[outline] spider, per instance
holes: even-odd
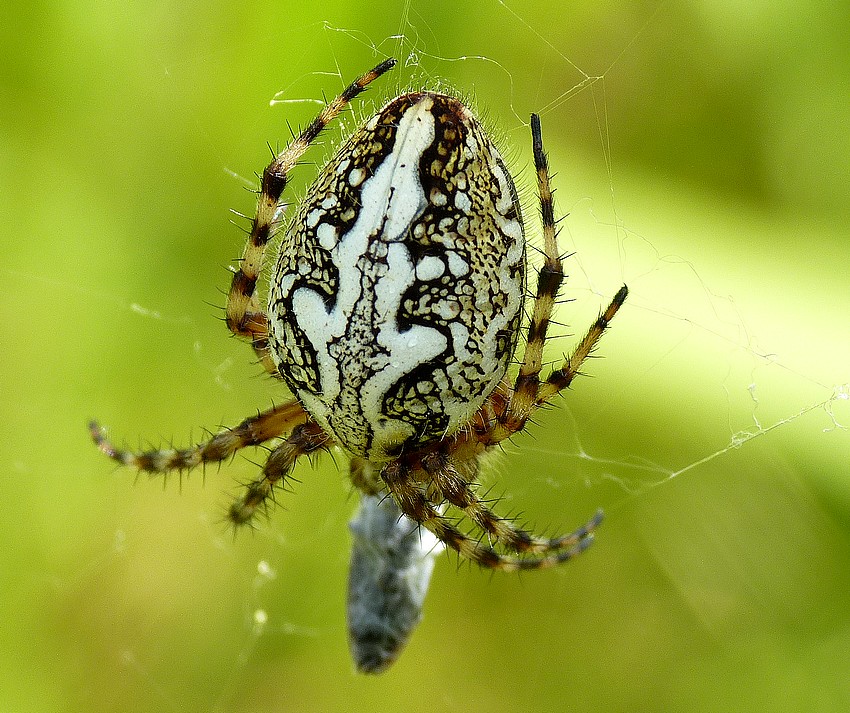
[[[151,473],[182,471],[232,457],[239,449],[275,441],[261,471],[228,510],[233,524],[245,525],[274,501],[275,487],[282,484],[300,457],[339,446],[349,454],[353,485],[367,495],[389,494],[402,513],[463,557],[487,568],[508,571],[548,567],[570,560],[589,545],[602,513],[571,533],[556,537],[539,537],[496,515],[478,493],[476,479],[482,455],[523,429],[534,412],[570,385],[628,294],[624,285],[563,363],[541,379],[543,350],[552,313],[563,277],[547,158],[537,114],[530,121],[544,240],[543,257],[526,329],[526,347],[515,381],[505,377],[520,340],[526,288],[525,230],[516,188],[500,154],[471,111],[456,97],[427,90],[400,94],[352,134],[320,172],[285,231],[283,194],[291,172],[313,141],[366,87],[396,64],[389,58],[351,83],[263,170],[256,213],[226,301],[226,323],[232,334],[248,340],[266,371],[283,381],[296,398],[251,417],[193,447],[134,453],[114,447],[96,422],[90,424],[91,435],[102,452],[118,462]],[[262,307],[256,289],[268,243],[280,231],[278,259],[271,273],[266,310]],[[480,535],[465,533],[451,513],[467,518]]]

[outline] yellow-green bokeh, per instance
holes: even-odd
[[[850,434],[850,407],[832,388],[850,381],[850,289],[847,285],[850,154],[850,12],[839,3],[581,2],[413,2],[7,3],[0,12],[0,225],[3,339],[0,366],[0,538],[0,709],[12,711],[551,711],[846,711],[850,705]],[[503,509],[549,530],[573,527],[602,505],[608,516],[593,550],[564,569],[518,577],[489,575],[440,559],[422,625],[397,665],[381,679],[356,677],[347,656],[343,612],[351,508],[343,457],[303,466],[268,524],[234,539],[219,519],[228,497],[256,468],[247,459],[162,484],[113,469],[86,439],[85,421],[96,416],[131,445],[183,442],[286,397],[257,371],[248,348],[227,336],[219,311],[243,234],[228,223],[228,208],[250,213],[254,196],[243,189],[294,128],[310,119],[316,103],[268,104],[271,98],[314,99],[337,91],[352,77],[388,53],[406,64],[361,102],[361,112],[404,85],[442,82],[471,97],[505,146],[535,223],[527,114],[539,110],[557,188],[570,281],[561,318],[579,332],[623,280],[633,293],[583,380],[496,461],[487,478]],[[292,195],[302,192],[314,167],[299,168]],[[571,344],[566,337],[552,345],[553,360]],[[338,133],[308,157],[318,162]],[[261,631],[253,623],[257,609],[269,617]]]

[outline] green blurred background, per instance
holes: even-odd
[[[3,281],[0,440],[0,711],[545,711],[847,711],[850,707],[850,446],[848,394],[834,387],[849,382],[850,5],[833,3],[439,1],[118,3],[5,3],[0,12],[0,200]],[[548,531],[574,527],[601,505],[608,515],[595,546],[580,560],[556,571],[497,577],[440,558],[421,626],[397,665],[380,679],[356,677],[348,660],[343,613],[351,509],[343,456],[304,466],[268,524],[234,538],[220,520],[229,496],[256,471],[249,459],[162,483],[113,468],[86,439],[85,421],[96,416],[129,445],[184,443],[286,397],[219,322],[230,265],[244,239],[226,211],[252,212],[253,196],[245,189],[294,127],[309,120],[321,98],[390,53],[404,64],[358,104],[356,118],[405,86],[445,84],[470,97],[504,145],[535,219],[527,116],[539,110],[556,180],[570,280],[561,319],[580,332],[624,280],[633,293],[584,378],[534,429],[512,441],[486,478],[509,511]],[[300,195],[338,131],[299,168],[291,196]],[[570,345],[567,335],[550,347],[553,360]],[[292,103],[268,105],[281,90]]]

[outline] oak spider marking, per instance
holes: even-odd
[[[480,455],[523,429],[531,414],[570,384],[628,294],[624,285],[563,364],[541,381],[542,358],[549,322],[563,277],[548,169],[538,115],[530,119],[544,238],[544,263],[539,271],[524,356],[513,384],[504,375],[517,347],[525,287],[525,235],[517,193],[503,160],[469,109],[450,95],[424,91],[403,94],[393,99],[350,137],[320,173],[283,236],[265,311],[255,292],[267,244],[283,223],[282,195],[292,169],[319,134],[368,85],[396,64],[388,59],[347,86],[263,172],[257,208],[242,259],[232,279],[226,307],[226,324],[234,334],[249,340],[266,371],[282,379],[297,398],[252,417],[194,447],[135,453],[114,448],[96,422],[89,427],[98,448],[119,463],[159,474],[228,459],[239,449],[279,438],[260,473],[228,511],[233,524],[244,525],[271,500],[274,487],[288,475],[300,456],[339,445],[351,455],[352,483],[366,494],[388,491],[403,513],[464,557],[486,567],[508,571],[549,567],[571,559],[590,544],[601,513],[570,534],[552,538],[538,537],[495,515],[475,492]],[[482,534],[480,540],[463,532],[441,509],[448,504],[463,513]]]

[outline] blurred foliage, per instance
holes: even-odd
[[[7,508],[0,524],[0,709],[12,711],[314,711],[319,710],[846,711],[850,705],[850,435],[850,408],[835,387],[850,381],[847,272],[850,156],[849,6],[840,3],[578,2],[475,0],[378,2],[6,3],[0,11],[0,203],[3,256],[0,495]],[[132,445],[189,440],[285,397],[219,323],[228,266],[241,251],[242,233],[227,224],[227,208],[251,213],[253,179],[294,128],[310,120],[319,99],[389,53],[405,65],[359,103],[356,118],[403,86],[444,84],[469,96],[504,144],[535,220],[527,115],[540,110],[558,192],[570,281],[562,318],[577,333],[624,280],[633,294],[582,381],[496,462],[486,484],[507,495],[500,507],[549,530],[573,527],[602,505],[609,516],[592,551],[563,569],[518,577],[492,576],[440,559],[423,622],[396,667],[380,679],[357,678],[347,658],[343,614],[350,510],[343,456],[303,466],[267,526],[234,538],[220,521],[223,503],[256,467],[247,459],[161,484],[114,469],[88,444],[83,424],[96,415]],[[302,193],[314,167],[299,168],[291,195]],[[307,157],[318,164],[340,130]],[[552,359],[570,347],[568,336],[552,347]]]

